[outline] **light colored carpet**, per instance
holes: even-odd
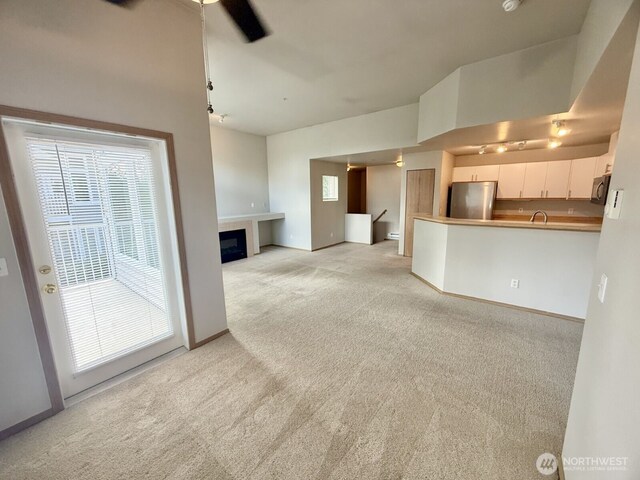
[[[540,479],[534,463],[541,452],[560,452],[582,329],[581,324],[437,294],[409,274],[409,261],[394,254],[398,243],[389,241],[370,247],[348,243],[313,253],[271,247],[259,256],[224,266],[224,274],[231,333],[197,350],[190,352],[72,407],[53,418],[0,443],[0,478],[5,479],[358,479]]]

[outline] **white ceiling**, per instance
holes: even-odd
[[[213,98],[215,111],[228,115],[224,122],[231,128],[266,135],[417,102],[419,96],[459,66],[578,33],[586,15],[590,0],[526,0],[517,11],[507,14],[502,9],[500,0],[252,0],[263,19],[273,32],[271,36],[252,44],[245,43],[218,3],[206,7],[210,61],[215,88]]]

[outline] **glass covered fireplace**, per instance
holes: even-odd
[[[240,230],[235,230],[220,232],[219,233],[222,263],[225,263],[245,258],[247,258],[247,254],[246,229],[238,229]]]

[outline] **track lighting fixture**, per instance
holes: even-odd
[[[213,114],[214,110],[212,106],[211,97],[210,93],[213,89],[213,84],[211,80],[209,65],[208,44],[206,37],[206,25],[205,12],[204,7],[205,3],[212,3],[211,1],[199,0],[194,0],[200,3],[201,24],[202,32],[202,37],[204,57],[204,62],[206,82],[207,104],[207,110],[209,114]]]
[[[565,122],[560,120],[554,120],[552,123],[555,129],[556,129],[556,133],[558,137],[562,137],[565,136],[571,132],[571,130],[567,128]]]
[[[555,138],[550,138],[547,145],[549,149],[553,149],[557,148],[562,145],[562,143],[559,139]]]

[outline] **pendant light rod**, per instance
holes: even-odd
[[[207,110],[209,114],[213,114],[214,112],[211,101],[210,93],[213,89],[213,85],[211,80],[210,71],[208,48],[207,38],[206,33],[206,20],[204,6],[204,0],[200,0],[201,25],[202,31],[202,36],[204,59],[205,75],[206,79],[207,101]]]

